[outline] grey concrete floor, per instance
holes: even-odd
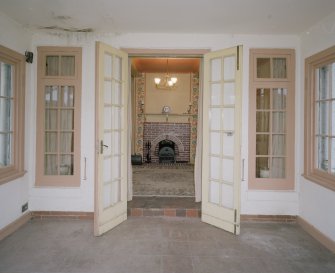
[[[133,217],[103,236],[99,237],[93,237],[93,222],[86,220],[66,220],[62,219],[36,220],[31,221],[9,237],[0,242],[0,273],[71,273],[75,272],[86,273],[134,273],[138,272],[149,273],[153,272],[158,273],[172,272],[185,273],[223,273],[227,272],[270,273],[328,273],[335,272],[335,255],[321,245],[295,224],[261,223],[242,223],[241,236],[235,236],[214,227],[203,223],[198,219],[151,217]]]

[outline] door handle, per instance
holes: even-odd
[[[100,153],[103,154],[104,147],[107,148],[110,146],[104,144],[102,139],[100,142]]]

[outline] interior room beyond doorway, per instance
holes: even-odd
[[[200,58],[140,57],[135,57],[131,59],[132,128],[132,142],[133,196],[133,202],[130,206],[135,205],[142,206],[150,204],[149,206],[159,207],[163,204],[171,206],[183,206],[190,207],[189,202],[194,203],[195,192],[194,183],[194,164],[196,151],[197,137],[199,90],[199,76]],[[184,202],[175,198],[186,198]]]

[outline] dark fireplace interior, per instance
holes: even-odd
[[[159,144],[158,157],[159,155],[159,163],[175,163],[175,144],[173,141],[167,140],[162,140]]]

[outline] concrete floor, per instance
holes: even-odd
[[[261,223],[242,223],[241,236],[235,236],[209,225],[202,223],[199,219],[152,217],[130,217],[128,220],[103,236],[97,238],[92,235],[93,221],[55,219],[31,221],[12,235],[0,242],[0,273],[71,273],[75,272],[86,273],[135,273],[139,272],[148,273],[174,273],[223,273],[227,272],[270,273],[328,273],[335,272],[335,255],[321,245],[295,224]]]

